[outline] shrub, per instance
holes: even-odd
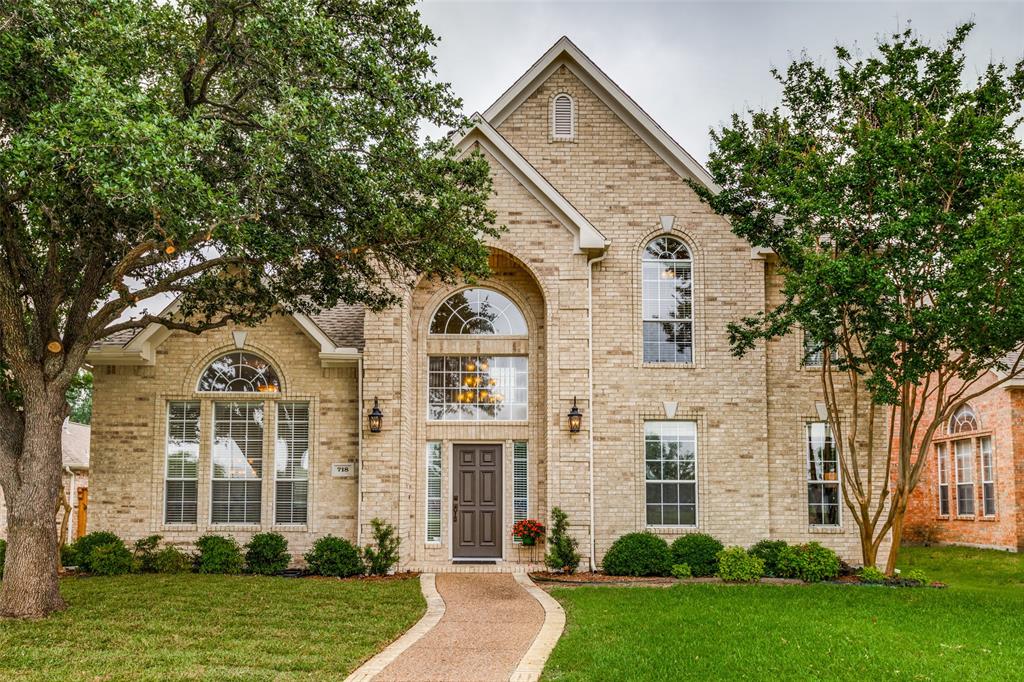
[[[285,570],[289,565],[291,558],[287,550],[288,544],[286,539],[279,533],[259,533],[254,535],[246,546],[246,564],[249,572],[262,575],[274,575]]]
[[[111,576],[127,574],[137,570],[138,565],[132,554],[127,548],[122,541],[119,541],[93,547],[89,555],[89,573],[100,576]]]
[[[361,575],[364,571],[364,564],[359,548],[347,540],[330,535],[319,538],[304,556],[310,572],[316,575],[336,577],[348,577],[356,575]]]
[[[721,579],[728,582],[754,582],[760,579],[764,574],[764,563],[762,559],[751,555],[743,548],[738,546],[734,546],[721,550],[718,554],[718,574]]]
[[[189,556],[176,547],[172,546],[167,546],[154,554],[151,565],[151,570],[157,573],[171,574],[182,573],[190,571],[192,567],[192,561]]]
[[[683,563],[681,564],[674,564],[671,569],[672,576],[678,579],[683,579],[692,577],[692,570],[688,564]]]
[[[694,576],[700,577],[713,575],[717,572],[718,562],[717,555],[723,548],[723,544],[713,537],[702,533],[694,533],[679,537],[671,544],[672,560],[674,564],[688,564]]]
[[[6,555],[6,548],[7,544],[5,540],[0,539],[0,579],[2,579],[4,571],[4,566]]]
[[[157,547],[162,537],[161,535],[151,535],[136,541],[134,548],[134,555],[141,571],[146,572],[155,572],[154,562],[157,552]]]
[[[580,558],[577,540],[568,534],[568,515],[558,507],[554,507],[551,512],[552,518],[551,534],[548,538],[548,551],[545,557],[545,563],[550,569],[571,574],[578,569]]]
[[[869,584],[881,584],[885,583],[887,576],[880,570],[874,567],[864,567],[859,574],[861,582]]]
[[[397,536],[393,526],[378,518],[374,518],[371,522],[373,530],[374,543],[365,547],[363,554],[367,572],[371,575],[387,575],[398,562],[400,558],[398,551],[400,540]]]
[[[61,546],[60,549],[60,562],[62,567],[78,566],[78,556],[77,543],[69,543]]]
[[[605,572],[610,575],[629,576],[663,576],[669,574],[672,564],[672,557],[667,542],[663,539],[650,533],[640,532],[624,535],[615,541],[604,557],[603,566]]]
[[[904,580],[910,582],[915,583],[921,586],[929,585],[929,579],[922,569],[910,569],[903,577]],[[2,573],[2,566],[0,566],[0,573]],[[0,556],[2,556],[2,552],[0,552]]]
[[[93,572],[91,565],[91,555],[94,548],[105,545],[116,544],[124,545],[123,541],[115,534],[107,531],[97,531],[85,535],[78,539],[75,544],[75,550],[78,567],[82,570],[89,573]]]
[[[780,555],[789,547],[785,541],[765,539],[755,544],[749,551],[750,555],[761,559],[764,564],[765,575],[771,577],[785,577],[780,574],[779,563]]]
[[[839,574],[840,562],[834,551],[823,546],[816,542],[812,542],[803,545],[787,547],[779,553],[778,566],[779,577],[798,578],[807,582],[818,582],[834,578]]]
[[[201,537],[196,542],[198,553],[195,558],[196,569],[199,573],[210,574],[236,574],[242,572],[243,566],[243,559],[240,547],[234,538],[207,534]]]

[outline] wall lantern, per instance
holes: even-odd
[[[380,409],[378,400],[375,396],[373,407],[368,416],[370,433],[380,433],[382,429],[383,412]]]
[[[577,405],[576,397],[574,395],[573,404],[568,414],[568,424],[570,433],[580,433],[582,422],[582,414]]]

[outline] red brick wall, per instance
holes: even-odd
[[[1017,551],[1024,543],[1021,530],[1024,526],[1024,508],[1019,508],[1017,502],[1024,492],[1024,389],[1007,389],[997,387],[969,403],[980,420],[979,430],[969,433],[950,434],[946,423],[939,428],[928,451],[926,463],[919,482],[912,495],[906,518],[903,540],[975,545]],[[980,454],[975,443],[973,464],[975,485],[975,514],[970,517],[957,517],[955,464],[952,452],[952,442],[964,438],[976,439],[983,436],[991,436],[995,471],[996,511],[994,518],[983,516]],[[939,516],[937,443],[945,443],[949,477],[949,516]],[[990,373],[969,390],[991,385],[998,379]],[[927,426],[923,423],[918,430],[918,443]]]

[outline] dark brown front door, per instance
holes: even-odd
[[[454,449],[453,522],[453,557],[458,558],[502,558],[502,504],[502,483],[501,469],[502,449],[501,445],[456,445]]]

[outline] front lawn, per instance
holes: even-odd
[[[68,611],[39,622],[0,621],[0,680],[181,680],[210,679],[287,680],[343,679],[348,673],[412,625],[426,610],[417,579],[346,581],[185,574],[177,576],[140,575],[111,578],[74,578],[62,580],[62,591],[70,606]]]
[[[923,569],[930,579],[949,583],[948,590],[824,585],[802,586],[734,586],[690,584],[664,588],[589,587],[553,590],[569,616],[566,631],[544,670],[545,680],[697,680],[720,679],[847,680],[987,680],[1019,678],[1024,657],[1024,559],[1020,555],[962,548],[905,548],[901,567]]]

